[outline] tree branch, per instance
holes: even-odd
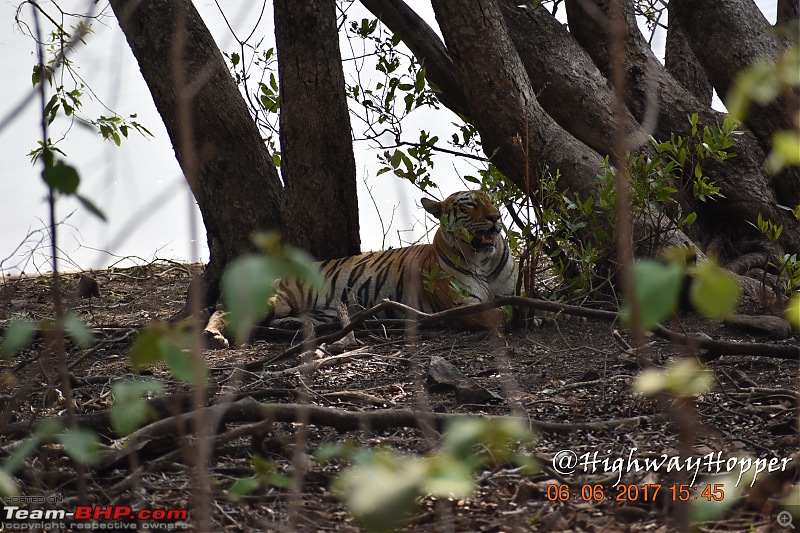
[[[455,113],[467,117],[471,115],[465,97],[456,77],[452,60],[443,43],[429,25],[401,0],[360,0],[364,6],[394,33],[398,35],[426,70],[426,77],[435,88],[437,97],[443,105]]]

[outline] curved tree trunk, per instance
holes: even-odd
[[[785,51],[787,43],[774,35],[768,22],[752,0],[672,0],[673,10],[685,32],[688,41],[718,94],[723,98],[728,94],[739,72],[757,61],[774,59]],[[746,125],[753,131],[765,152],[769,152],[772,145],[772,137],[776,130],[794,128],[791,118],[797,111],[799,93],[795,90],[791,99],[778,99],[764,106],[754,104],[745,120]],[[775,190],[780,204],[793,208],[800,204],[800,168],[793,167],[774,177]]]
[[[436,17],[455,65],[471,116],[481,136],[484,152],[488,155],[494,154],[493,161],[498,168],[524,191],[536,191],[539,177],[538,166],[543,163],[552,171],[560,170],[562,177],[558,184],[586,198],[595,194],[593,180],[585,178],[595,176],[603,161],[599,155],[560,127],[540,106],[523,65],[506,30],[500,11],[494,3],[479,1],[468,7],[445,0],[433,0]]]
[[[620,115],[615,108],[616,94],[606,79],[572,35],[541,5],[523,5],[511,0],[502,0],[501,9],[508,32],[524,66],[536,96],[543,109],[560,125],[571,134],[602,155],[610,154],[614,151],[612,131],[623,131],[627,138],[625,144],[632,150],[651,151],[648,136],[630,112]]]
[[[279,72],[281,111],[280,117],[281,171],[286,186],[283,212],[286,236],[292,244],[308,251],[318,259],[322,260],[357,254],[360,250],[360,244],[355,162],[336,23],[335,0],[274,0],[275,26]]]
[[[797,21],[800,17],[800,0],[777,0],[777,11],[776,24],[778,27]]]
[[[123,0],[111,0],[110,4],[133,52],[172,142],[176,155],[200,209],[207,232],[210,258],[203,277],[207,288],[204,300],[206,305],[212,305],[219,298],[219,282],[225,265],[234,257],[254,249],[249,237],[254,231],[281,228],[280,203],[282,192],[277,172],[245,102],[240,93],[210,32],[189,0],[151,0],[144,2],[127,2]]]
[[[696,97],[699,102],[706,107],[710,107],[712,102],[713,89],[705,72],[692,51],[678,20],[673,11],[672,2],[668,6],[669,20],[665,48],[665,68],[681,85]]]
[[[758,242],[765,244],[762,237],[752,225],[760,215],[785,226],[782,242],[787,250],[800,250],[800,227],[792,216],[778,208],[778,199],[763,168],[765,156],[757,137],[747,129],[734,137],[733,151],[737,156],[707,169],[726,198],[702,203],[690,196],[685,199],[698,214],[699,236],[708,245],[712,239],[725,256],[733,257],[751,250],[751,246]],[[658,139],[669,139],[671,134],[690,135],[691,129],[687,116],[698,113],[700,126],[721,124],[726,116],[707,107],[672,77],[656,58],[642,36],[630,9],[630,2],[626,2],[628,30],[625,39],[623,60],[627,70],[626,100],[634,115],[646,121],[647,116],[653,114],[657,117],[653,134]],[[572,33],[587,51],[604,74],[609,75],[610,63],[607,26],[608,0],[565,0]]]

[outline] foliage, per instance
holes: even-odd
[[[523,467],[532,474],[536,467],[535,462],[524,451],[525,445],[530,444],[534,437],[521,419],[508,418],[496,423],[476,417],[465,417],[452,421],[447,427],[441,449],[422,456],[404,454],[388,449],[367,450],[361,448],[353,453],[353,465],[338,475],[331,488],[346,504],[351,513],[363,523],[367,530],[382,531],[394,529],[414,509],[420,496],[468,498],[474,491],[473,475],[479,469],[510,463]]]
[[[666,254],[673,257],[667,264],[652,260],[637,260],[633,266],[634,291],[641,327],[647,330],[651,329],[677,311],[681,293],[688,282],[690,303],[700,312],[706,316],[713,319],[728,317],[734,314],[740,294],[740,288],[737,281],[725,270],[715,265],[711,259],[700,264],[687,266],[681,261],[675,260],[683,254]],[[631,302],[627,302],[622,311],[626,321],[630,323],[633,310]]]
[[[790,299],[785,312],[785,316],[795,330],[800,330],[800,291],[796,291]]]
[[[310,257],[303,251],[281,244],[279,235],[275,233],[262,233],[254,236],[254,241],[264,254],[240,257],[228,266],[222,280],[223,296],[230,310],[230,326],[240,344],[248,339],[253,326],[266,317],[271,310],[270,299],[276,292],[278,282],[283,279],[296,280],[313,289],[319,289],[323,283],[320,273]]]
[[[10,359],[13,354],[29,345],[37,333],[44,337],[56,329],[63,331],[79,345],[87,349],[94,341],[93,336],[84,323],[73,313],[67,311],[59,322],[48,319],[43,319],[38,322],[23,318],[12,319],[0,341],[0,359]]]
[[[617,205],[616,172],[607,158],[598,176],[596,196],[584,198],[563,188],[559,183],[560,173],[544,167],[537,169],[539,189],[531,192],[534,203],[505,177],[491,163],[476,177],[466,175],[465,180],[478,185],[507,207],[525,205],[530,212],[517,211],[516,228],[506,228],[511,248],[516,254],[546,255],[552,262],[553,270],[562,281],[562,295],[573,297],[595,293],[597,287],[607,279],[608,274],[604,267],[616,250]],[[680,198],[691,196],[702,202],[724,198],[723,192],[708,176],[706,169],[709,165],[731,158],[732,136],[736,134],[734,121],[728,121],[716,126],[700,126],[697,114],[688,117],[692,133],[688,136],[673,135],[669,140],[661,142],[650,139],[657,155],[629,154],[626,165],[631,194],[631,207],[634,217],[645,217],[653,230],[646,243],[640,243],[645,250],[658,250],[667,234],[675,229],[685,229],[697,221],[696,212],[685,212]],[[466,129],[466,142],[472,142],[471,133]]]
[[[800,35],[795,31],[788,36],[794,42],[784,53],[775,60],[765,60],[757,62],[738,74],[726,102],[729,112],[739,120],[744,121],[749,113],[752,104],[767,105],[785,92],[800,89]],[[772,150],[766,159],[766,167],[772,174],[776,174],[789,165],[800,165],[800,114],[795,110],[792,118],[794,130],[777,130],[773,135]]]
[[[279,168],[281,163],[281,154],[278,142],[278,126],[281,104],[279,92],[277,65],[277,58],[274,46],[262,51],[258,42],[255,47],[247,46],[245,41],[239,41],[239,52],[224,53],[230,64],[231,72],[236,82],[240,86],[253,114],[269,150],[272,155],[274,164]],[[257,79],[253,79],[254,73],[258,75]],[[255,80],[255,88],[251,85]]]
[[[764,236],[768,240],[773,243],[777,241],[783,230],[783,226],[772,222],[771,220],[763,218],[762,214],[758,214],[756,225],[749,221],[749,223],[758,229]]]
[[[676,264],[669,264],[665,265],[655,261],[640,260],[634,264],[633,273],[635,289],[635,297],[638,304],[637,308],[640,314],[641,327],[650,330],[671,314],[675,312],[678,306],[680,291],[684,282],[685,270]],[[624,313],[626,322],[631,322],[631,307],[627,306]]]
[[[80,44],[85,44],[84,37],[92,32],[93,17],[66,12],[54,6],[59,13],[61,19],[49,15],[40,3],[34,5],[36,16],[40,14],[53,25],[42,44],[43,61],[33,66],[31,80],[34,87],[45,84],[54,91],[43,110],[47,125],[53,124],[57,117],[62,116],[68,121],[66,131],[69,131],[76,121],[97,130],[104,140],[111,140],[119,147],[123,138],[127,138],[131,129],[144,136],[152,137],[152,133],[142,124],[136,120],[137,116],[133,114],[126,118],[121,117],[106,107],[93,91],[85,85],[71,57]],[[98,101],[102,107],[112,112],[110,116],[101,113],[97,118],[83,113],[85,98]],[[28,154],[35,160],[48,148],[40,145],[39,148],[33,150]],[[32,33],[18,15],[17,24],[23,32]],[[37,43],[36,35],[31,35]],[[67,137],[65,132],[60,139]]]
[[[80,428],[72,428],[64,429],[60,422],[52,419],[40,421],[31,436],[9,454],[0,468],[0,497],[13,496],[19,494],[19,489],[11,476],[23,466],[25,460],[46,444],[56,442],[62,447],[65,453],[78,463],[89,465],[95,462],[99,457],[99,438],[93,431]]]
[[[290,486],[291,479],[281,472],[278,465],[273,461],[266,459],[259,455],[255,454],[250,456],[250,463],[256,476],[237,479],[231,486],[228,492],[229,497],[234,501],[253,493],[258,490],[268,487],[286,488]]]
[[[706,393],[714,384],[714,373],[704,368],[700,362],[693,358],[687,358],[670,362],[665,369],[647,369],[636,378],[633,389],[645,396],[653,396],[658,393],[664,392],[681,397],[690,397]]]
[[[15,319],[10,322],[0,342],[0,358],[4,359],[8,359],[17,351],[26,346],[31,342],[39,327],[37,323],[31,320],[23,319]]]
[[[785,254],[781,256],[775,255],[768,261],[766,266],[771,268],[776,274],[778,279],[783,281],[782,287],[775,286],[775,290],[789,293],[800,285],[800,262],[798,262],[797,254]],[[751,224],[759,230],[766,239],[773,243],[777,242],[783,230],[783,225],[775,224],[771,220],[765,219],[759,213],[756,224]]]
[[[112,392],[114,399],[114,404],[110,412],[110,419],[112,427],[118,435],[128,435],[147,421],[151,413],[151,409],[142,396],[145,395],[162,393],[164,389],[163,383],[151,380],[139,380],[135,381],[122,381],[112,384]]]
[[[423,288],[430,293],[435,293],[437,281],[450,278],[450,276],[445,272],[440,269],[438,263],[434,263],[430,270],[422,269],[421,272]]]
[[[128,355],[133,369],[137,371],[151,367],[157,364],[164,363],[176,378],[188,383],[200,386],[205,384],[208,374],[208,369],[202,358],[196,356],[192,353],[195,340],[187,322],[175,324],[155,323],[147,326],[136,338]]]

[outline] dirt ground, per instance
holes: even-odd
[[[536,474],[526,473],[512,464],[499,464],[478,470],[474,495],[463,499],[422,498],[405,531],[680,531],[707,483],[723,483],[721,476],[698,475],[687,502],[679,502],[680,485],[693,482],[686,471],[625,471],[618,488],[616,471],[597,463],[595,472],[556,473],[552,460],[562,449],[601,460],[677,457],[689,447],[695,456],[793,459],[783,471],[759,475],[755,488],[736,501],[730,492],[722,499],[731,506],[721,517],[693,524],[694,531],[791,531],[778,524],[776,503],[800,477],[798,452],[799,361],[756,355],[719,357],[707,363],[715,378],[714,389],[680,405],[671,398],[647,399],[632,391],[632,381],[642,369],[613,336],[616,329],[629,344],[635,344],[619,325],[595,320],[574,320],[501,334],[422,328],[410,339],[403,330],[372,326],[357,333],[367,350],[359,357],[315,369],[303,382],[298,372],[279,372],[299,365],[297,355],[267,366],[238,372],[236,368],[283,353],[293,340],[262,333],[250,346],[202,353],[211,370],[207,403],[214,406],[250,396],[261,402],[294,405],[305,396],[312,405],[359,413],[422,408],[436,414],[520,415],[539,428],[530,449],[542,466]],[[195,437],[163,438],[159,444],[122,441],[109,429],[107,413],[113,402],[111,384],[144,376],[165,382],[169,402],[153,401],[154,418],[166,419],[185,411],[192,401],[189,387],[176,381],[162,365],[134,374],[125,358],[134,336],[145,324],[171,317],[182,307],[193,266],[161,263],[97,273],[100,297],[77,298],[78,275],[65,275],[65,304],[95,332],[98,343],[86,349],[67,341],[66,356],[78,422],[100,434],[102,450],[127,449],[124,459],[92,467],[75,467],[53,442],[43,443],[14,474],[24,496],[42,496],[59,509],[73,510],[82,504],[189,510],[189,529],[196,530],[200,517],[209,516],[208,531],[360,531],[360,526],[328,487],[347,462],[321,464],[310,458],[322,446],[348,441],[359,447],[387,446],[407,453],[427,453],[437,446],[430,434],[408,426],[338,432],[324,423],[307,426],[278,421],[236,434],[236,428],[249,428],[253,421],[229,419],[216,428],[218,435],[208,467],[211,494],[204,498],[192,473]],[[0,361],[2,420],[0,424],[0,457],[5,462],[32,431],[32,421],[57,416],[66,422],[65,387],[60,386],[57,360],[39,338],[9,361]],[[0,323],[4,328],[14,316],[41,319],[54,315],[50,280],[44,278],[7,278],[0,286]],[[471,404],[447,388],[431,390],[423,378],[434,355],[443,358],[492,395],[492,401]],[[290,481],[299,462],[307,466],[299,492],[280,486],[262,486],[235,501],[228,493],[235,480],[253,476],[253,454],[261,455]],[[798,334],[782,341],[750,334],[690,314],[670,322],[669,328],[731,342],[797,346]],[[646,358],[662,362],[692,355],[686,349],[652,336]],[[35,509],[34,500],[4,498],[5,503]],[[604,499],[594,498],[584,486],[604,485]],[[663,485],[658,497],[645,497],[643,488]],[[558,485],[570,488],[568,501],[556,498]],[[766,313],[750,302],[744,310],[750,314]]]

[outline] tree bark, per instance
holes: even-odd
[[[794,22],[800,19],[800,0],[777,0],[777,9],[776,26],[782,26]]]
[[[559,169],[562,177],[558,186],[579,193],[584,199],[595,194],[593,179],[604,161],[599,155],[560,127],[540,106],[522,63],[506,30],[503,18],[498,7],[494,2],[482,0],[466,4],[450,2],[446,0],[433,0],[433,5],[437,20],[454,63],[472,117],[480,134],[484,151],[504,174],[526,192],[535,191],[540,177],[539,164],[546,165],[552,173]]]
[[[280,118],[281,168],[286,188],[283,213],[288,240],[321,260],[357,254],[360,250],[360,244],[355,162],[336,23],[335,0],[274,0],[275,27],[279,72],[281,111]]]
[[[614,93],[591,59],[574,39],[543,6],[518,5],[518,1],[502,0],[501,9],[508,32],[520,56],[537,99],[545,111],[568,132],[601,154],[609,154],[612,150],[608,128],[616,121],[621,121],[621,129],[627,132],[630,146],[649,151],[648,136],[628,112],[622,117],[615,116],[613,109]],[[470,118],[462,88],[458,82],[450,54],[434,31],[401,0],[362,0],[363,4],[392,31],[398,34],[420,62],[425,64],[427,77],[438,86],[437,96],[443,104],[457,114]]]
[[[707,244],[713,235],[722,244],[726,256],[735,256],[751,249],[752,243],[764,240],[753,226],[759,214],[785,227],[781,242],[786,250],[800,251],[800,227],[792,216],[777,207],[779,199],[763,169],[764,153],[758,140],[751,131],[745,129],[742,133],[733,137],[735,157],[710,166],[707,170],[722,191],[726,198],[701,203],[692,197],[685,198],[697,213],[700,237]],[[709,108],[699,101],[667,72],[654,55],[641,34],[628,1],[626,9],[628,28],[624,43],[624,57],[614,59],[623,62],[626,68],[626,101],[636,117],[646,122],[655,115],[653,135],[658,139],[669,139],[672,134],[687,136],[692,132],[687,116],[698,113],[700,126],[720,124],[726,119],[724,115]],[[610,64],[607,26],[608,0],[566,0],[567,15],[572,33],[587,51],[603,73],[609,76]]]
[[[191,2],[187,0],[153,0],[137,2],[111,0],[110,4],[135,57],[165,125],[179,162],[200,209],[207,232],[210,260],[204,272],[205,305],[213,305],[219,297],[219,283],[224,268],[231,259],[254,249],[249,237],[254,231],[281,228],[280,202],[281,188],[277,172],[257,128],[213,38]]]
[[[508,32],[524,66],[537,99],[545,111],[560,125],[571,134],[603,156],[614,152],[612,131],[624,131],[627,138],[625,145],[631,149],[650,151],[648,136],[630,112],[620,115],[615,112],[616,94],[606,79],[572,35],[541,5],[525,5],[509,0],[502,0],[501,9]]]
[[[665,49],[665,68],[683,87],[696,97],[699,103],[706,107],[712,106],[713,89],[708,78],[693,52],[689,44],[677,18],[672,12],[674,8],[671,2],[668,6],[669,17]]]
[[[687,39],[717,92],[723,99],[727,96],[738,74],[750,65],[763,60],[773,60],[785,52],[786,43],[771,32],[771,26],[752,0],[672,0],[673,10],[685,32]],[[754,132],[765,152],[770,152],[772,145],[772,137],[777,130],[794,128],[791,118],[796,111],[799,94],[796,89],[789,105],[781,98],[763,106],[754,104],[744,122]],[[781,204],[792,208],[800,204],[800,168],[794,167],[774,177],[775,190]]]

